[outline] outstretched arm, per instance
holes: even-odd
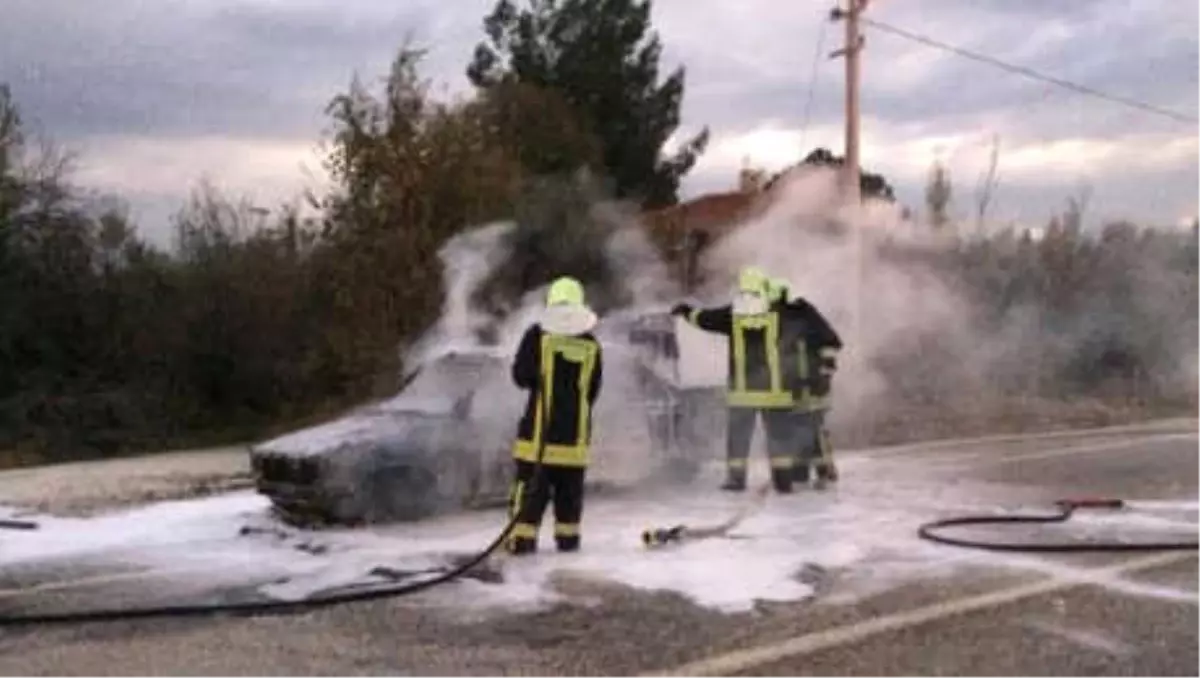
[[[732,313],[730,305],[709,309],[697,309],[687,304],[679,304],[672,310],[672,314],[681,317],[694,326],[704,331],[721,334],[728,336],[732,331]]]

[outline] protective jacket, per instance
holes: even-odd
[[[751,314],[734,314],[732,304],[710,309],[686,309],[685,317],[690,323],[703,330],[728,336],[728,366],[727,405],[734,408],[787,409],[793,407],[793,396],[785,375],[780,348],[783,316],[778,309],[769,309],[764,312]]]
[[[784,366],[787,387],[792,391],[795,408],[803,411],[828,409],[832,377],[837,368],[837,356],[843,345],[840,337],[821,313],[811,304],[802,298],[788,299],[784,296],[773,303],[772,307],[781,317],[781,361]]]
[[[593,406],[600,391],[602,380],[602,354],[600,345],[592,333],[586,332],[576,335],[552,334],[536,323],[527,330],[521,341],[512,366],[512,378],[517,386],[530,392],[524,414],[518,425],[518,433],[513,452],[515,459],[531,462],[537,461],[540,444],[545,440],[544,464],[551,466],[586,467],[589,461]],[[548,403],[549,417],[544,410]]]

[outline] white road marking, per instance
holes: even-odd
[[[1073,578],[1053,578],[1048,580],[1008,588],[983,594],[959,598],[804,635],[781,642],[737,651],[693,662],[664,671],[644,675],[701,676],[725,676],[759,666],[863,640],[869,637],[926,623],[947,617],[996,607],[1010,603],[1088,584]],[[1086,571],[1090,574],[1115,576],[1172,564],[1197,557],[1195,553],[1167,553],[1131,559],[1118,564]]]
[[[1192,423],[1192,430],[1200,432],[1200,424],[1197,420],[1184,418],[1163,420],[1116,426],[1060,430],[1037,433],[1021,434],[1003,434],[999,435],[911,442],[892,446],[872,447],[846,451],[841,453],[858,457],[874,457],[914,450],[918,451],[972,445],[1004,443],[1035,442],[1041,440],[1127,433],[1152,432],[1176,427],[1186,423]]]
[[[929,456],[970,458],[998,454],[993,450],[981,452],[965,453],[953,448],[971,447],[992,444],[1031,442],[1069,438],[1084,438],[1101,435],[1142,434],[1141,436],[1122,439],[1125,444],[1133,444],[1158,431],[1170,430],[1189,422],[1196,432],[1174,432],[1166,435],[1187,436],[1200,435],[1200,426],[1195,419],[1168,419],[1117,426],[1060,430],[1036,433],[941,439],[872,447],[835,450],[835,457],[858,462],[888,457],[907,452],[914,452],[925,458]],[[723,458],[705,462],[702,466],[708,472],[724,473],[725,463]],[[767,462],[753,458],[749,463],[752,468],[767,468]],[[942,448],[948,451],[938,453]],[[1110,441],[1114,444],[1123,441]]]
[[[1167,434],[1142,437],[1135,440],[1121,440],[1049,450],[1042,450],[1025,453],[1009,454],[1001,454],[993,452],[977,453],[969,455],[949,455],[932,463],[918,462],[925,468],[936,470],[961,466],[985,466],[1000,465],[1030,460],[1045,459],[1108,451],[1125,448],[1135,448],[1139,445],[1147,445],[1196,438],[1197,434]]]

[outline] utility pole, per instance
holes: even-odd
[[[842,189],[845,204],[853,209],[861,203],[859,130],[860,114],[859,99],[860,77],[860,55],[864,42],[859,29],[859,18],[870,0],[845,0],[845,8],[840,4],[832,10],[830,17],[832,21],[844,21],[844,43],[842,47],[830,54],[830,58],[844,57],[845,61],[845,149],[842,180]],[[865,274],[863,225],[852,216],[850,226],[854,240],[854,310],[851,335],[852,352],[862,351],[863,333]],[[862,410],[860,401],[856,409]]]
[[[859,177],[860,173],[860,149],[859,128],[860,112],[859,99],[860,77],[860,55],[864,42],[859,29],[859,19],[870,0],[846,0],[847,8],[839,6],[832,10],[831,19],[835,21],[844,20],[844,46],[830,54],[831,58],[845,57],[845,150],[843,184],[847,202],[854,204],[861,201]]]

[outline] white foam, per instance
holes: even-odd
[[[1193,500],[1178,500],[1174,501],[1162,500],[1130,500],[1125,502],[1126,506],[1132,509],[1151,511],[1194,512],[1200,511],[1200,502]]]
[[[560,584],[576,578],[681,595],[701,606],[727,612],[752,610],[758,601],[797,601],[814,595],[812,584],[797,577],[802,570],[849,571],[837,595],[855,597],[846,587],[874,593],[961,567],[1010,568],[1080,578],[1079,568],[1033,556],[989,553],[944,547],[917,540],[915,527],[947,509],[969,513],[995,509],[978,486],[941,487],[935,492],[925,484],[901,482],[890,470],[887,494],[865,467],[854,483],[822,494],[803,490],[792,496],[772,495],[729,536],[646,550],[639,539],[644,528],[720,524],[752,497],[718,492],[713,485],[632,499],[595,497],[586,503],[581,553],[556,554],[551,535],[552,511],[547,511],[539,555],[500,560],[501,584],[464,579],[405,601],[414,604],[503,611],[535,610],[571,597],[572,602],[587,602]],[[376,565],[409,571],[446,564],[450,555],[470,555],[492,541],[506,521],[502,511],[467,513],[415,523],[369,528],[290,533],[285,539],[267,534],[239,536],[241,526],[270,523],[267,501],[249,491],[219,497],[166,503],[85,519],[43,519],[39,531],[4,534],[0,567],[42,560],[121,561],[163,572],[188,567],[187,588],[202,580],[223,585],[255,585],[272,598],[297,599],[357,585],[387,585],[387,580],[369,575]],[[1195,600],[1195,593],[1092,576],[1087,582],[1132,594],[1177,600]],[[1104,515],[1106,533],[1122,526],[1137,531],[1136,539],[1179,523],[1164,525],[1134,511]],[[323,546],[326,552],[315,555],[295,549],[300,542]],[[1077,526],[1085,533],[1097,527],[1086,519]],[[752,467],[752,477],[763,478],[766,469]]]
[[[268,502],[251,492],[236,492],[219,496],[200,499],[159,503],[134,509],[121,510],[91,518],[63,518],[47,516],[28,516],[24,518],[39,523],[39,529],[31,531],[6,531],[3,535],[0,566],[29,561],[78,558],[99,555],[113,550],[134,548],[142,550],[183,545],[199,546],[205,541],[226,541],[235,536],[241,521],[252,516],[266,514]]]
[[[505,520],[500,512],[465,514],[421,523],[362,530],[339,530],[297,535],[284,541],[270,535],[238,537],[242,525],[266,522],[266,501],[248,492],[221,497],[169,503],[87,519],[46,519],[38,531],[6,537],[0,566],[43,560],[120,559],[166,570],[211,564],[211,578],[224,582],[241,577],[253,581],[288,580],[261,587],[266,594],[291,600],[355,583],[371,583],[370,570],[378,564],[409,571],[446,562],[446,554],[471,554],[493,539]],[[532,608],[558,601],[555,578],[578,576],[601,579],[640,589],[676,592],[706,606],[728,611],[749,609],[758,600],[797,600],[812,594],[812,588],[796,579],[797,572],[810,562],[828,565],[852,562],[866,552],[852,540],[813,538],[814,507],[836,501],[834,496],[769,498],[763,511],[736,530],[743,539],[717,539],[647,551],[639,540],[643,528],[676,524],[705,525],[723,521],[749,497],[714,493],[637,501],[593,500],[584,519],[584,551],[572,555],[553,551],[549,511],[542,537],[543,552],[531,558],[503,561],[504,583],[495,585],[463,580],[447,592],[447,601],[510,608],[517,598]],[[314,556],[294,549],[299,540],[320,543],[328,552]]]

